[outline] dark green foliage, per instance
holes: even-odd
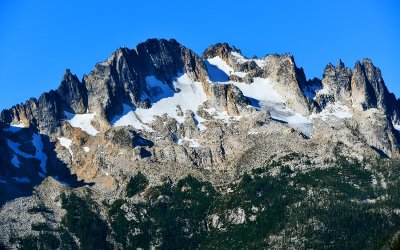
[[[125,212],[121,209],[121,206],[126,202],[120,199],[119,200],[115,200],[111,206],[110,206],[108,214],[109,215],[111,228],[113,233],[112,234],[116,242],[121,244],[123,248],[126,248],[127,244],[127,238],[130,231],[130,228],[129,223],[125,216]]]
[[[31,229],[34,231],[52,231],[52,230],[48,224],[44,223],[35,223],[37,224],[32,224]]]
[[[150,209],[149,213],[154,218],[161,233],[162,239],[162,243],[161,248],[166,249],[196,249],[207,235],[207,230],[205,226],[206,222],[205,220],[214,198],[215,192],[211,185],[208,183],[201,182],[192,176],[188,176],[178,182],[175,187],[164,189],[165,193],[161,193],[162,195],[169,196],[169,199],[159,199]]]
[[[84,200],[78,197],[76,194],[73,193],[67,197],[66,195],[62,195],[62,207],[67,211],[66,215],[62,218],[62,224],[72,233],[80,240],[80,249],[110,249],[110,246],[106,239],[108,234],[108,227],[106,223],[101,219],[97,213],[93,211],[93,205],[91,200],[89,199]]]
[[[36,207],[29,208],[28,211],[30,213],[53,213],[42,204]]]
[[[120,244],[123,249],[130,248],[128,249],[137,248],[143,248],[145,249],[149,247],[151,238],[150,233],[150,229],[151,223],[148,217],[144,217],[141,215],[146,207],[140,204],[132,205],[132,210],[136,219],[137,220],[128,221],[126,217],[126,212],[120,207],[126,202],[122,200],[115,200],[109,208],[108,214],[110,219],[109,219],[112,231],[112,235],[116,242]]]
[[[71,235],[67,230],[63,229],[60,230],[62,231],[60,237],[61,242],[60,249],[63,250],[75,250],[79,249],[79,248]]]
[[[131,197],[145,190],[148,185],[148,181],[146,177],[140,172],[131,178],[127,185],[126,191],[127,195],[127,197]]]
[[[148,248],[150,242],[158,238],[162,249],[260,249],[272,247],[269,237],[281,235],[281,249],[293,246],[291,239],[303,239],[300,248],[375,249],[382,247],[400,227],[400,217],[393,213],[389,215],[379,212],[380,207],[395,208],[400,205],[400,183],[385,190],[372,186],[372,172],[365,169],[364,164],[353,159],[349,160],[339,156],[330,168],[321,169],[316,167],[306,172],[295,171],[280,160],[274,162],[269,166],[253,170],[252,175],[244,174],[238,184],[231,186],[233,192],[222,195],[215,191],[209,183],[200,181],[191,176],[186,177],[174,185],[167,183],[161,186],[152,188],[147,193],[148,202],[144,204],[129,205],[132,211],[136,211],[135,217],[140,219],[128,222],[121,207],[124,202],[119,200],[110,206],[110,213],[114,235],[123,246]],[[387,180],[391,179],[395,183],[399,183],[400,171],[388,173],[389,170],[398,169],[397,165],[386,166],[378,161],[374,166]],[[236,225],[228,222],[224,216],[227,211],[234,211],[239,208],[244,209],[246,216],[246,222]],[[218,214],[225,228],[223,230],[210,227],[207,217],[212,214]],[[368,199],[375,199],[387,193],[390,198],[376,203],[362,202]],[[275,177],[267,173],[272,167],[280,169]],[[284,159],[288,161],[302,156],[292,154]],[[141,233],[135,236],[131,233],[137,228]],[[248,220],[253,214],[256,219]],[[146,244],[137,245],[141,242],[146,242]],[[148,213],[140,213],[145,209]],[[253,211],[254,206],[258,211]]]
[[[37,250],[57,249],[60,245],[60,241],[55,235],[51,233],[46,232],[44,233],[40,233],[38,236],[30,235],[22,239],[21,240],[20,245],[20,249],[32,250],[39,249]]]

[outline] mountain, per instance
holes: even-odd
[[[303,70],[297,66],[293,56],[272,54],[261,58],[247,58],[236,48],[226,43],[218,43],[207,48],[201,57],[173,39],[149,39],[133,49],[119,48],[104,62],[97,63],[91,72],[80,79],[67,69],[58,88],[2,111],[0,117],[0,240],[4,248],[120,249],[157,247],[163,249],[209,248],[224,249],[234,245],[240,248],[395,248],[400,230],[399,184],[400,102],[387,88],[380,70],[368,59],[357,61],[352,70],[340,60],[336,66],[328,63],[321,78],[307,79]]]

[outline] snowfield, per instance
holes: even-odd
[[[198,108],[206,99],[206,95],[202,87],[201,83],[193,82],[185,73],[175,79],[173,82],[173,87],[178,91],[175,91],[168,85],[151,76],[146,78],[147,86],[149,86],[149,94],[143,97],[150,98],[153,102],[152,106],[148,109],[131,107],[125,104],[123,115],[114,117],[111,123],[116,127],[129,125],[137,129],[143,129],[151,132],[152,130],[147,124],[154,121],[154,116],[161,116],[164,114],[176,119],[180,123],[184,123],[184,115],[178,113],[178,105],[184,114],[187,111],[192,111],[195,115],[195,119],[198,121],[200,130],[205,128],[200,123],[205,120],[195,114]]]
[[[65,117],[66,117],[65,121],[66,121],[73,127],[78,128],[92,136],[96,136],[99,132],[98,130],[93,127],[92,122],[94,119],[96,115],[96,113],[86,114],[73,114],[68,112],[64,112]]]
[[[250,98],[254,107],[261,111],[268,112],[275,121],[280,122],[300,132],[309,137],[313,134],[314,130],[313,119],[320,119],[324,120],[334,118],[345,119],[353,116],[350,110],[347,106],[340,103],[329,104],[322,112],[308,116],[304,116],[288,107],[285,100],[281,94],[273,88],[275,83],[272,80],[259,77],[255,77],[251,83],[235,82],[229,80],[229,75],[235,75],[243,77],[247,74],[243,72],[237,72],[231,67],[221,58],[217,56],[211,59],[207,59],[205,63],[207,67],[210,79],[213,84],[233,84],[241,90],[244,96]],[[202,131],[207,128],[201,123],[206,120],[195,113],[201,104],[206,101],[206,95],[200,83],[193,82],[186,74],[182,74],[173,81],[172,86],[162,82],[152,75],[146,78],[147,89],[146,93],[141,96],[142,101],[147,99],[152,102],[152,106],[147,109],[134,107],[124,104],[123,109],[123,113],[114,117],[111,122],[113,126],[117,127],[122,126],[131,126],[136,129],[154,132],[149,124],[155,120],[155,116],[161,116],[165,114],[170,117],[176,119],[178,123],[184,123],[184,113],[189,110],[193,112],[198,126]],[[76,115],[69,119],[70,124],[77,127],[93,135],[99,133],[90,125],[90,121],[94,118],[94,114],[87,114],[85,115]],[[225,112],[217,112],[213,107],[205,110],[215,119],[219,119],[229,123],[233,119],[239,120],[242,116],[230,116]],[[303,90],[304,94],[312,99],[317,95],[327,93],[327,89],[323,89],[319,86],[313,86]],[[230,52],[237,61],[242,63],[250,61],[237,52]],[[259,66],[265,66],[265,61],[261,59],[253,59]]]

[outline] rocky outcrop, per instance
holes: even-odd
[[[316,99],[317,103],[319,104],[321,108],[324,108],[328,102],[333,102],[338,101],[346,104],[349,100],[351,95],[351,84],[352,72],[350,68],[346,67],[340,59],[337,68],[330,63],[326,67],[323,74],[322,83],[323,93],[318,95]]]
[[[113,53],[109,59],[102,63],[98,63],[95,68],[84,80],[86,86],[88,90],[88,105],[90,110],[97,112],[110,120],[117,114],[122,112],[122,104],[128,104],[141,107],[147,107],[152,104],[142,96],[147,90],[145,78],[148,76],[154,76],[159,80],[167,84],[171,84],[173,79],[183,73],[187,73],[190,78],[195,81],[205,81],[207,74],[204,64],[194,52],[184,47],[174,40],[154,39],[150,39],[145,42],[140,44],[133,50],[122,48]]]
[[[207,106],[216,108],[219,112],[226,111],[230,115],[240,115],[241,113],[246,107],[250,102],[243,94],[240,89],[232,84],[216,84],[210,83],[205,87],[208,98],[207,101]]]
[[[354,68],[353,76],[351,82],[351,87],[353,106],[358,109],[365,110],[371,108],[377,108],[383,111],[389,115],[395,115],[397,118],[399,113],[397,102],[393,94],[389,93],[387,88],[382,77],[380,69],[374,66],[370,59],[364,59],[362,63],[357,61]]]
[[[5,123],[6,124],[17,123],[21,123],[25,125],[25,126],[29,126],[32,123],[36,124],[37,110],[37,100],[34,98],[32,98],[24,104],[18,104],[9,109],[6,109],[2,111],[0,117],[1,117],[1,121]]]
[[[302,68],[297,68],[293,56],[289,55],[269,55],[263,59],[266,65],[263,77],[268,78],[272,80],[276,83],[274,87],[285,99],[287,101],[287,105],[297,112],[303,115],[309,115],[311,110],[310,106],[310,102],[305,96],[302,89],[306,84],[306,80],[304,72]]]
[[[62,101],[62,109],[71,113],[85,113],[88,107],[87,100],[87,93],[85,85],[80,82],[76,75],[72,74],[68,68],[63,77],[60,85],[57,91]]]
[[[242,55],[241,51],[234,46],[231,46],[227,43],[218,43],[208,47],[204,52],[202,58],[206,60],[206,59],[210,59],[216,57],[220,58],[236,71],[241,72],[255,72],[259,68],[256,63],[252,60],[248,59]]]

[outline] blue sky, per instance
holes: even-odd
[[[298,66],[304,67],[307,78],[321,77],[326,64],[330,62],[336,64],[340,57],[351,69],[356,61],[366,57],[371,58],[376,66],[381,68],[385,81],[391,91],[400,97],[400,75],[399,71],[400,49],[400,2],[395,0],[379,1],[368,0],[360,1],[231,1],[180,1],[83,1],[71,0],[43,1],[5,0],[0,2],[0,109],[7,108],[30,98],[39,96],[42,92],[57,88],[67,67],[80,77],[92,70],[96,62],[103,61],[118,47],[125,46],[133,48],[136,44],[149,38],[174,38],[200,55],[208,45],[218,42],[227,42],[242,50],[245,56],[262,56],[273,53],[292,53]]]

